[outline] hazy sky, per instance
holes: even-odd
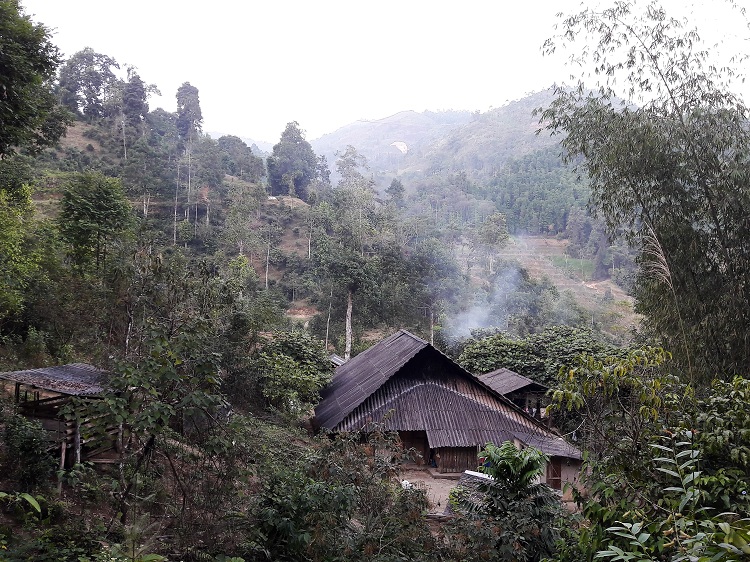
[[[144,81],[157,85],[163,96],[150,99],[150,107],[175,111],[175,91],[186,80],[199,89],[205,130],[276,142],[287,122],[297,120],[310,140],[358,119],[379,119],[403,110],[467,109],[484,111],[567,79],[572,70],[563,66],[564,57],[542,57],[541,45],[554,31],[558,12],[570,13],[581,6],[580,0],[476,0],[471,2],[406,0],[263,0],[216,0],[205,2],[178,0],[130,0],[124,3],[101,0],[20,0],[28,15],[54,30],[53,39],[66,57],[87,46],[136,68]],[[726,23],[710,13],[699,21],[725,33]]]

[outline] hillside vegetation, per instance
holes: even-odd
[[[601,83],[539,92],[485,113],[405,112],[373,122],[358,122],[309,143],[301,124],[291,120],[267,155],[235,135],[205,135],[199,88],[186,81],[175,91],[176,112],[149,107],[156,88],[106,54],[87,48],[61,61],[45,27],[31,20],[15,0],[0,0],[0,66],[3,76],[0,110],[0,371],[82,362],[107,370],[107,386],[98,398],[76,397],[59,414],[55,427],[73,428],[85,448],[117,436],[98,464],[60,461],[60,444],[16,402],[47,396],[4,386],[0,407],[0,562],[36,560],[83,562],[416,560],[420,561],[557,560],[739,561],[750,555],[750,475],[749,290],[750,138],[747,107],[731,92],[694,33],[656,7],[640,12],[627,3],[572,15],[546,49],[589,35],[580,57],[595,56]],[[537,450],[485,443],[481,470],[491,477],[483,490],[451,496],[454,518],[428,521],[425,490],[399,483],[399,473],[415,454],[376,422],[354,435],[313,435],[309,417],[333,374],[332,352],[347,360],[398,328],[407,328],[476,374],[506,367],[548,387],[546,420],[585,453],[583,470],[572,492],[578,513],[565,513],[539,479],[547,460]],[[620,101],[612,81],[627,83],[637,103]]]

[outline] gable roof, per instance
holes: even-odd
[[[90,396],[100,394],[104,390],[107,373],[89,364],[75,363],[66,365],[0,373],[0,379],[28,385],[32,387],[55,392],[61,394],[77,396]]]
[[[315,410],[315,421],[318,426],[330,429],[334,427],[397,372],[416,355],[430,344],[405,330],[400,331],[374,345],[337,368],[331,382],[321,393],[321,400]]]
[[[529,390],[544,392],[548,387],[506,368],[501,368],[491,372],[480,375],[477,378],[497,392],[504,395],[508,394],[523,388],[530,387]]]
[[[428,343],[402,329],[338,368],[331,383],[322,393],[321,401],[316,409],[315,425],[335,431],[358,431],[374,420],[383,420],[389,429],[403,431],[426,431],[430,447],[462,447],[516,440],[538,448],[549,455],[581,458],[578,450],[489,386],[463,369]],[[401,370],[419,356],[444,364],[446,368],[435,372],[423,372],[417,377]]]

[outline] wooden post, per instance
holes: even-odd
[[[62,434],[61,446],[60,461],[60,468],[61,473],[65,467],[66,449],[66,437],[64,431]],[[62,495],[62,476],[58,476],[58,495]]]
[[[80,424],[79,420],[76,420],[74,439],[74,454],[75,464],[80,464],[81,460],[81,445]]]
[[[20,401],[20,389],[21,383],[17,382],[15,384],[15,402],[17,405]]]

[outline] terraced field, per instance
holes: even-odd
[[[603,331],[618,339],[627,339],[627,334],[640,323],[640,318],[633,310],[633,299],[623,291],[621,287],[609,280],[595,281],[591,279],[592,263],[587,260],[575,260],[567,257],[564,252],[567,242],[562,240],[541,237],[514,237],[506,247],[498,254],[499,258],[517,260],[535,277],[547,276],[561,292],[570,291],[580,305],[591,313],[593,322],[598,324]]]

